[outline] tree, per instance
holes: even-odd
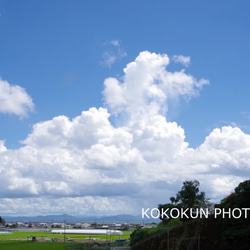
[[[186,211],[190,211],[190,209],[203,208],[207,207],[209,203],[205,198],[205,193],[203,192],[199,192],[199,185],[200,185],[199,181],[195,180],[193,181],[185,181],[184,180],[182,189],[177,193],[176,197],[170,197],[170,199],[171,203],[164,204],[160,204],[159,203],[158,208],[160,211],[160,217],[163,221],[165,220],[172,219],[166,216],[161,213],[163,208],[163,212],[164,211],[169,208],[168,212],[169,211],[174,208],[188,210]],[[185,218],[182,219],[185,221]]]
[[[179,191],[176,197],[176,198],[172,197],[169,199],[180,207],[184,208],[199,208],[203,206],[205,202],[205,193],[203,192],[199,193],[199,185],[200,185],[199,181],[195,180],[193,181],[187,181],[183,182],[183,186],[181,190],[182,191]]]
[[[5,221],[0,215],[0,224],[1,224],[5,225]]]
[[[236,200],[237,206],[240,207],[250,208],[250,180],[245,180],[247,181],[242,182],[235,188]]]
[[[222,233],[222,237],[223,243],[227,249],[231,250],[232,249],[249,249],[250,241],[249,234],[250,236],[250,214],[248,209],[246,216],[242,211],[242,215],[238,218],[234,218],[234,216],[227,216],[218,218],[218,225]],[[234,209],[238,210],[244,208],[250,208],[250,180],[245,180],[247,181],[242,182],[236,187],[234,191],[235,191],[222,200],[220,204],[215,205],[216,208],[220,208],[222,210],[229,211],[229,210],[233,211]],[[238,215],[236,212],[235,216],[237,217]]]
[[[246,180],[246,181],[240,183],[235,189],[233,193],[232,193],[221,201],[221,203],[216,205],[217,207],[222,208],[250,208],[250,198],[249,200],[250,194],[250,180]]]

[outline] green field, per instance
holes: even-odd
[[[64,238],[64,234],[52,234],[49,232],[14,232],[10,234],[0,234],[0,242],[1,240],[16,239],[27,239],[28,236],[34,236],[38,238],[45,238],[43,239],[50,238],[57,238],[62,239]],[[114,240],[121,238],[125,239],[129,239],[130,235],[133,232],[131,231],[123,231],[123,236],[117,235],[93,235],[73,234],[65,234],[66,239],[68,237],[74,239],[80,239],[93,238],[106,239],[110,240],[110,237],[113,241]]]
[[[75,243],[56,243],[48,242],[44,243],[40,242],[24,241],[0,241],[0,249],[5,250],[53,250],[64,250],[66,246],[71,246]]]
[[[10,234],[0,234],[0,249],[7,250],[51,250],[49,249],[58,250],[63,250],[68,247],[78,244],[79,242],[92,243],[100,241],[107,242],[113,242],[118,239],[121,238],[128,240],[130,237],[131,231],[124,231],[123,236],[115,235],[90,235],[68,234],[52,234],[49,232],[14,232]],[[37,238],[37,242],[32,242],[32,236]],[[73,241],[67,242],[67,238],[69,238]],[[65,237],[65,242],[63,241]]]

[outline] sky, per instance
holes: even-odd
[[[162,0],[151,1],[79,0],[24,0],[0,0],[0,210],[1,216],[7,216],[63,214],[97,216],[123,214],[140,215],[142,208],[153,208],[166,202],[180,190],[185,180],[199,180],[201,189],[212,202],[217,202],[231,193],[239,183],[250,178],[250,86],[249,77],[250,39],[249,0],[174,1]]]

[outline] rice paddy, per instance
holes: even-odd
[[[82,247],[80,248],[73,248],[76,249],[89,249],[88,247],[84,248],[83,243],[85,243],[85,246],[95,245],[99,247],[103,245],[104,248],[98,248],[101,249],[105,249],[104,245],[109,245],[113,243],[122,238],[122,239],[127,241],[130,237],[131,231],[124,231],[122,237],[118,235],[93,235],[71,234],[52,234],[51,232],[43,231],[45,232],[38,231],[40,232],[15,232],[4,234],[0,234],[0,249],[7,250],[58,250],[73,249],[72,247],[80,243]]]

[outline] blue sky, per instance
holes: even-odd
[[[0,133],[2,165],[0,169],[5,185],[2,192],[2,210],[4,214],[35,213],[32,204],[47,204],[37,209],[37,213],[94,213],[140,213],[140,206],[152,206],[169,201],[168,197],[179,190],[184,179],[200,179],[202,189],[213,199],[218,200],[231,192],[240,181],[249,178],[250,147],[249,142],[250,126],[248,60],[250,56],[250,22],[248,1],[140,1],[34,1],[0,0]],[[132,205],[121,211],[118,206],[107,211],[98,209],[97,203],[109,208],[109,204],[123,204],[124,200]],[[81,205],[84,209],[72,211],[67,207],[60,208],[59,203]],[[96,181],[77,180],[78,175],[85,175],[89,180],[96,177]],[[152,172],[154,168],[163,173],[161,177]],[[55,177],[49,177],[47,172],[51,169]],[[20,202],[19,208],[14,206],[14,201]],[[167,200],[160,200],[163,193]],[[107,188],[107,192],[101,192],[102,188]],[[67,194],[63,193],[63,189],[69,190]],[[81,192],[83,186],[87,191]]]

